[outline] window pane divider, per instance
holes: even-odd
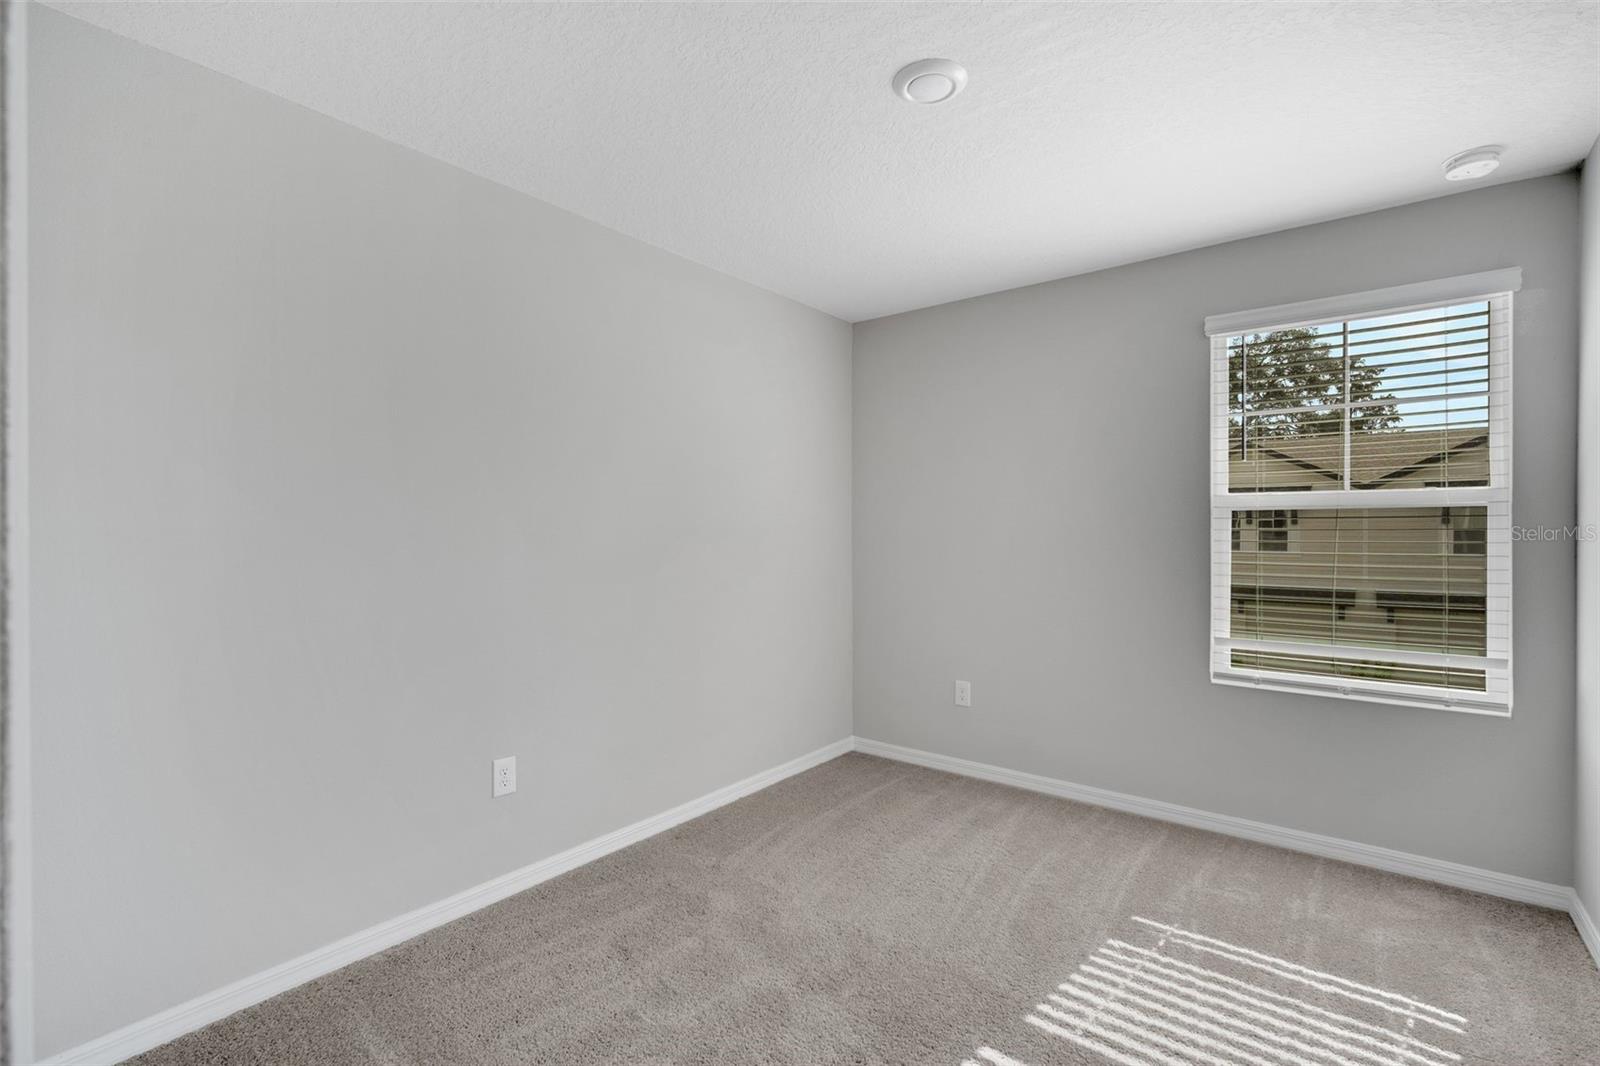
[[[1343,463],[1342,482],[1344,489],[1349,490],[1353,483],[1351,473],[1352,426],[1351,367],[1349,331],[1349,321],[1344,321],[1341,328],[1341,354],[1343,367],[1342,406]]]

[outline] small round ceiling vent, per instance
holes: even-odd
[[[1496,144],[1477,148],[1461,153],[1446,161],[1443,165],[1445,180],[1454,182],[1472,180],[1487,176],[1499,166],[1502,148]]]
[[[966,85],[967,75],[965,68],[947,59],[929,58],[912,63],[902,68],[893,76],[892,85],[897,95],[910,102],[928,104],[943,102],[957,95]]]

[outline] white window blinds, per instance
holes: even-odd
[[[1207,319],[1212,339],[1212,679],[1217,682],[1504,715],[1511,708],[1511,293],[1520,287],[1520,271],[1508,270]]]

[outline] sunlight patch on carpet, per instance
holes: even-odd
[[[1172,925],[1134,915],[1128,939],[1110,938],[1023,1019],[1035,1030],[1122,1066],[1458,1066],[1462,1056],[1447,1046],[1466,1031],[1467,1018],[1419,999]],[[961,1066],[1026,1066],[1021,1061],[985,1045]]]

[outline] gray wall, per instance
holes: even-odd
[[[855,327],[855,726],[860,736],[1569,885],[1573,815],[1574,546],[1569,542],[1519,544],[1515,557],[1515,715],[1512,720],[1214,686],[1208,682],[1208,348],[1201,327],[1205,315],[1509,266],[1525,269],[1515,317],[1515,518],[1521,524],[1566,525],[1575,517],[1577,179],[1570,173],[1486,189],[859,324]],[[973,709],[952,706],[951,681],[973,682]]]
[[[171,57],[36,7],[32,13],[32,511],[38,1050],[45,1055],[844,737],[850,733],[850,331],[847,325]],[[520,792],[490,799],[490,758],[519,756]]]
[[[1578,541],[1578,636],[1576,780],[1577,784],[1574,885],[1589,914],[1600,922],[1600,544],[1591,538]],[[1600,532],[1600,146],[1598,142],[1584,165],[1581,184],[1582,252],[1580,325],[1578,521],[1587,534]]]

